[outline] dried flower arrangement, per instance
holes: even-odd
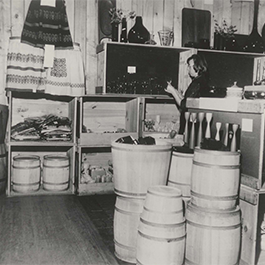
[[[135,11],[126,11],[121,9],[111,8],[109,11],[109,13],[111,17],[111,24],[116,23],[114,24],[119,24],[121,23],[123,18],[127,19],[126,20],[130,19],[134,19],[136,16],[136,15]]]
[[[214,20],[215,24],[214,26],[215,32],[215,33],[220,35],[225,38],[229,38],[234,37],[235,32],[237,31],[236,26],[231,26],[233,25],[228,26],[226,20],[223,20],[221,25],[218,24],[217,20]]]

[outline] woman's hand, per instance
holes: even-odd
[[[167,82],[167,84],[168,84],[166,89],[164,90],[168,93],[172,94],[176,101],[179,106],[181,105],[181,101],[182,101],[184,97],[181,92],[174,88],[171,84],[171,82]]]
[[[167,81],[167,85],[168,84],[166,89],[164,90],[168,93],[173,94],[176,89],[171,85],[171,81]]]

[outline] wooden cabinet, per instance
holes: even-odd
[[[73,97],[53,96],[41,93],[12,92],[8,91],[9,112],[9,116],[7,134],[8,166],[7,195],[20,195],[27,194],[34,195],[56,193],[55,191],[48,191],[43,189],[42,178],[40,188],[38,191],[14,192],[12,188],[13,176],[12,172],[13,158],[18,155],[36,155],[40,157],[41,163],[41,173],[43,168],[43,158],[47,155],[66,155],[69,159],[69,184],[67,190],[59,191],[59,193],[74,193],[75,179],[76,132],[77,108],[77,98]],[[41,140],[42,139],[34,140],[14,140],[11,134],[11,130],[12,126],[22,123],[27,119],[42,117],[46,115],[52,115],[50,114],[60,117],[64,117],[69,119],[71,123],[71,140],[67,141]],[[23,171],[21,171],[21,177],[23,180]],[[29,186],[32,182],[28,182]]]
[[[186,60],[195,50],[187,48],[180,48],[165,46],[146,45],[126,43],[122,43],[107,42],[97,46],[97,82],[96,93],[109,94],[107,93],[126,94],[151,95],[166,95],[164,89],[166,85],[166,80],[171,79],[174,86],[182,87],[185,88],[190,80],[187,73]]]

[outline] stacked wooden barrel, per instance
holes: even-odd
[[[132,263],[136,263],[137,232],[141,213],[142,213],[147,191],[149,187],[157,185],[166,185],[169,169],[172,149],[172,145],[164,141],[156,141],[156,145],[137,145],[120,143],[116,142],[112,142],[112,155],[114,175],[114,186],[116,195],[117,195],[114,214],[114,235],[115,255],[121,260]]]
[[[191,181],[191,200],[187,207],[186,215],[187,223],[187,236],[186,241],[185,264],[200,265],[222,265],[224,264],[229,265],[238,264],[240,251],[241,219],[241,213],[237,203],[239,187],[240,171],[240,152],[234,152],[205,150],[195,147],[194,154]]]
[[[169,174],[167,185],[169,186],[173,186],[181,190],[182,196],[183,201],[185,205],[185,209],[187,204],[190,200],[191,194],[191,178],[193,159],[194,154],[193,153],[191,149],[189,149],[189,152],[184,150],[180,148],[176,150],[173,148]]]
[[[150,264],[154,265],[171,264],[183,264],[185,248],[185,234],[186,236],[185,220],[183,213],[181,191],[175,187],[163,186],[153,186],[148,189],[143,211],[140,216],[140,221],[138,229],[137,244],[137,264],[141,264],[146,265]]]

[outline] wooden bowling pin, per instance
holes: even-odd
[[[195,143],[195,125],[196,121],[197,113],[191,113],[191,120],[192,124],[190,138],[189,147],[190,149],[194,149]]]
[[[217,129],[215,139],[216,141],[220,141],[220,134],[221,122],[216,122],[216,131]]]
[[[188,144],[189,135],[188,134],[188,126],[190,114],[189,112],[185,112],[184,116],[185,114],[185,121],[186,121],[185,125],[184,138],[184,142]]]
[[[228,137],[229,123],[226,123],[225,126],[225,133],[223,145],[224,144],[227,148],[228,144]]]
[[[238,129],[238,124],[233,124],[232,127],[233,133],[233,137],[231,143],[231,152],[236,152],[237,148],[236,147],[236,139],[237,141],[236,137],[236,133]]]
[[[197,139],[197,146],[201,146],[200,145],[202,141],[202,123],[204,118],[204,114],[205,113],[201,112],[199,113],[198,114],[198,119],[199,125]]]
[[[206,118],[207,124],[206,129],[205,138],[211,138],[210,123],[212,119],[212,113],[206,113]]]

